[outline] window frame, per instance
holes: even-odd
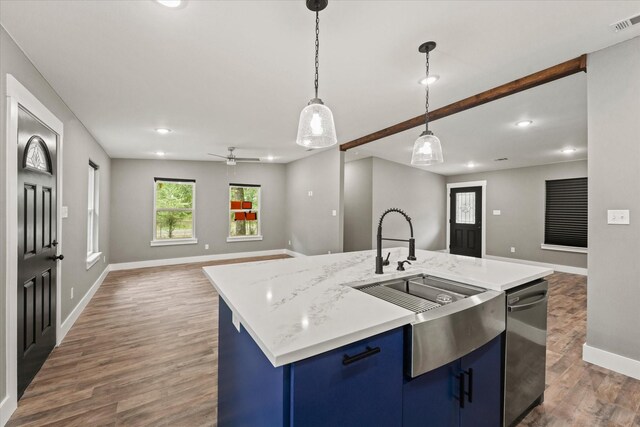
[[[180,245],[197,244],[198,242],[196,231],[196,179],[185,179],[163,178],[155,177],[153,180],[153,202],[152,239],[150,242],[150,246],[165,246]],[[192,205],[191,209],[192,217],[192,238],[163,239],[157,239],[156,230],[157,223],[156,221],[158,209],[157,208],[157,182],[187,184],[192,186]],[[187,211],[190,209],[175,209],[182,211]],[[159,209],[162,211],[171,209]]]
[[[562,181],[582,179],[586,180],[586,187],[588,192],[588,177],[577,177],[573,178],[567,178],[551,179],[545,180],[545,190],[544,201],[545,205],[544,216],[543,242],[540,246],[542,250],[547,250],[588,254],[588,241],[586,246],[573,246],[557,244],[552,242],[548,242],[547,237],[547,229],[548,225],[547,220],[548,191],[548,182],[553,181]],[[587,222],[588,220],[588,211],[587,213]],[[587,238],[588,236],[588,228],[587,230]]]
[[[261,212],[262,206],[262,186],[258,184],[229,183],[227,189],[228,202],[227,207],[227,243],[253,241],[263,241],[262,227],[261,224],[262,216]],[[231,209],[231,187],[258,188],[258,209],[251,209],[251,211],[257,212],[258,234],[249,236],[230,236],[230,229],[231,213],[236,212],[243,212],[248,210],[246,209]]]
[[[97,263],[102,253],[99,249],[99,227],[100,211],[99,207],[100,193],[100,179],[99,166],[89,159],[88,168],[88,193],[87,212],[87,249],[86,266],[87,270]]]

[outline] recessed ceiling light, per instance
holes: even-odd
[[[274,160],[274,156],[270,155],[268,157],[267,155],[267,159],[268,161],[272,161]]]
[[[534,122],[530,120],[521,120],[523,121],[518,121],[516,124],[516,126],[521,127],[527,127],[529,126]]]
[[[175,8],[181,5],[182,1],[180,0],[156,0],[157,2],[158,3],[164,6],[171,8]]]
[[[439,80],[440,76],[438,75],[432,74],[434,75],[429,75],[428,77],[424,77],[419,80],[419,83],[424,86],[433,84],[434,83]]]
[[[158,156],[162,156],[161,157],[165,155],[165,152],[161,151],[160,151],[156,152],[157,157]]]
[[[167,128],[158,128],[156,129],[155,129],[157,133],[162,134],[167,134],[171,132],[172,132],[172,130]]]
[[[473,162],[469,162],[465,165],[469,168],[474,168],[476,166]]]
[[[561,153],[566,154],[571,154],[577,151],[576,150],[575,148],[565,148],[561,150]]]

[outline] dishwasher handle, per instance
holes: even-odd
[[[526,310],[534,307],[543,303],[547,301],[547,293],[546,291],[539,294],[539,298],[531,302],[523,304],[515,305],[507,305],[507,310],[510,312],[514,312]]]

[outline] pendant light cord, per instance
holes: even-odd
[[[319,69],[319,11],[316,11],[316,19],[315,42],[315,82],[314,80],[315,86],[315,98],[318,98],[318,91]]]
[[[429,130],[428,126],[429,122],[429,84],[428,80],[429,74],[429,53],[427,50],[426,55],[426,77],[425,83],[426,81],[425,90],[425,131],[428,132]]]

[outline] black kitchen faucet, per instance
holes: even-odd
[[[390,208],[383,213],[379,221],[377,233],[377,250],[375,274],[383,274],[383,266],[389,264],[388,256],[384,261],[382,257],[382,240],[393,241],[409,242],[409,254],[407,259],[412,261],[416,260],[415,251],[415,240],[413,234],[413,228],[411,218],[403,211],[397,208]],[[383,238],[382,233],[382,224],[385,217],[389,212],[396,212],[404,216],[409,224],[410,230],[410,238],[408,239]]]

